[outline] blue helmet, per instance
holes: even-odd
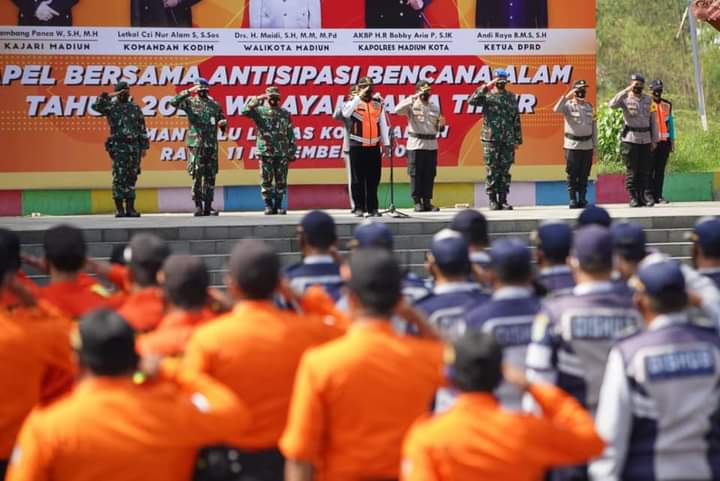
[[[501,68],[499,68],[495,70],[494,75],[496,78],[501,79],[507,80],[508,78],[508,74],[506,70]]]

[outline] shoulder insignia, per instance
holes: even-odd
[[[94,284],[90,289],[90,291],[100,296],[105,298],[109,298],[111,295],[109,291],[106,288],[99,284]]]
[[[535,341],[541,340],[544,337],[551,319],[544,313],[539,313],[535,318],[534,322],[533,322],[531,339]]]

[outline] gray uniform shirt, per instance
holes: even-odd
[[[573,99],[569,100],[563,95],[554,107],[555,113],[562,113],[564,117],[564,133],[579,137],[591,136],[592,138],[587,140],[581,141],[571,139],[564,137],[564,148],[572,150],[592,150],[597,143],[596,126],[592,104],[588,102],[579,102]]]
[[[349,133],[350,123],[349,119],[345,118],[343,115],[343,108],[351,102],[347,101],[337,107],[333,115],[333,119],[343,122],[344,127],[345,127],[344,131],[343,144],[342,150],[345,155],[349,154],[350,146]]]
[[[650,130],[645,132],[637,132],[627,131],[621,141],[636,144],[642,144],[657,143],[659,140],[659,134],[656,122],[655,114],[652,110],[652,98],[646,95],[637,96],[627,91],[621,91],[610,100],[608,106],[615,109],[622,109],[624,120],[626,125],[633,128],[650,128]]]
[[[419,98],[414,101],[412,96],[406,98],[397,104],[395,110],[395,114],[408,116],[409,132],[418,134],[431,135],[437,135],[440,112],[439,108],[431,102],[422,102]],[[437,139],[422,139],[416,138],[410,135],[407,142],[407,150],[438,150],[438,145]]]

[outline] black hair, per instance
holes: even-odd
[[[454,345],[455,359],[449,374],[453,384],[459,389],[466,392],[492,392],[499,386],[502,380],[502,370],[503,354],[502,347],[493,335],[479,331],[470,331],[457,340]]]
[[[524,284],[528,282],[532,279],[532,267],[530,263],[520,265],[492,265],[492,269],[499,281],[505,284],[511,285]]]
[[[188,255],[175,255],[168,258],[162,267],[165,278],[163,288],[166,299],[174,305],[186,310],[202,308],[206,304],[208,297],[208,290],[210,282],[208,270],[201,259]]]
[[[75,273],[81,270],[85,263],[87,246],[82,231],[75,227],[68,225],[60,225],[51,228],[46,231],[44,238],[44,245],[45,257],[50,265],[61,272],[71,273]]]
[[[392,253],[386,249],[374,248],[360,248],[353,253],[350,260],[351,279],[348,283],[348,288],[358,299],[364,310],[373,315],[389,318],[402,296],[402,284],[403,274],[399,263]]]
[[[665,289],[661,295],[653,296],[648,295],[651,310],[659,314],[668,314],[684,310],[688,305],[689,301],[687,293],[685,290],[672,289]]]
[[[0,255],[2,259],[0,262],[3,266],[2,270],[5,272],[17,272],[20,268],[21,264],[20,245],[19,236],[11,230],[0,228]],[[0,273],[0,279],[4,276]]]
[[[229,265],[229,274],[234,283],[238,286],[249,299],[259,300],[271,298],[280,281],[280,260],[278,255],[270,245],[261,241],[248,239],[238,242],[232,252]]]

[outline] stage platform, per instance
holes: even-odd
[[[213,285],[221,285],[228,254],[237,240],[245,238],[263,239],[275,246],[286,265],[300,260],[295,233],[296,226],[306,211],[291,211],[285,216],[265,216],[260,213],[223,213],[217,217],[194,217],[188,214],[149,214],[138,219],[116,218],[107,215],[73,216],[11,217],[0,218],[0,226],[17,231],[21,238],[24,252],[41,256],[43,232],[49,227],[62,223],[74,224],[84,230],[89,247],[89,254],[96,258],[108,258],[114,245],[126,243],[134,233],[152,231],[167,240],[175,253],[189,253],[202,256],[211,271]],[[646,228],[650,245],[676,258],[688,259],[690,243],[685,238],[696,221],[703,216],[720,215],[720,202],[699,202],[670,204],[649,208],[630,208],[625,205],[605,205],[614,219],[631,219],[640,223]],[[388,223],[396,237],[396,249],[401,260],[409,269],[422,273],[426,250],[433,234],[445,226],[460,209],[445,209],[437,213],[417,213],[405,211],[411,218],[400,219],[386,216],[372,220]],[[482,209],[483,214],[489,218],[491,238],[512,236],[524,238],[543,221],[551,219],[564,219],[573,223],[580,211],[554,207],[521,207],[511,211],[494,212]],[[341,250],[345,249],[355,224],[365,220],[353,217],[347,210],[329,210],[337,222]]]

